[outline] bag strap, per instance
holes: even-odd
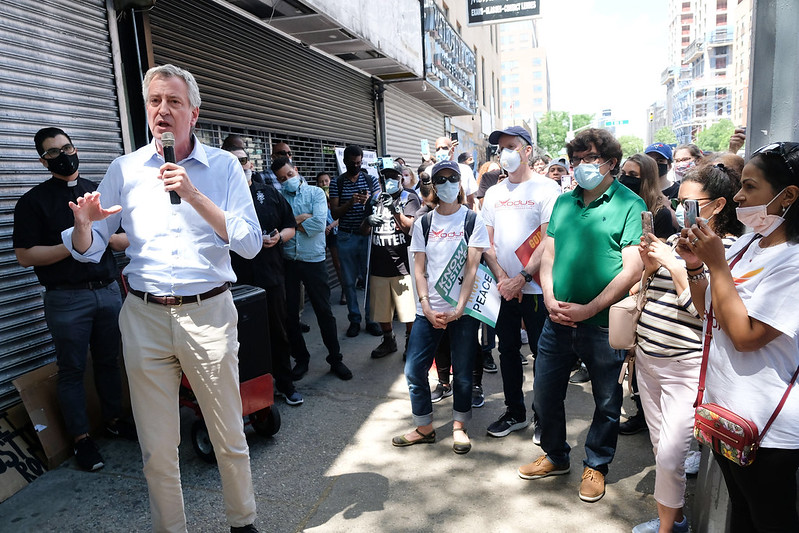
[[[695,408],[702,404],[705,387],[705,382],[710,343],[712,336],[712,328],[713,316],[711,303],[708,313],[703,350],[703,357],[702,361],[697,399],[694,405]],[[799,375],[799,366],[798,366],[791,379],[785,392],[775,410],[760,433],[756,443],[759,445],[768,430],[780,412],[788,398],[789,394]],[[730,270],[740,260],[749,247],[760,235],[756,235],[736,256],[730,263]]]
[[[431,226],[433,212],[432,210],[423,215],[421,220],[423,235],[424,237],[425,247],[427,247],[430,228]]]
[[[705,380],[708,361],[709,350],[712,337],[712,329],[713,319],[712,302],[708,310],[704,338],[702,359],[697,397],[693,408],[695,408],[702,404],[705,387]],[[735,256],[729,264],[730,271],[734,266],[743,256],[750,246],[761,236],[757,233],[751,241]]]

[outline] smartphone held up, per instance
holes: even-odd
[[[685,227],[688,228],[692,227],[697,222],[697,218],[699,215],[699,209],[698,200],[688,199],[683,202],[684,213]]]
[[[641,211],[642,229],[642,233],[644,238],[647,243],[652,243],[651,239],[649,235],[654,233],[654,227],[653,214],[649,211]]]

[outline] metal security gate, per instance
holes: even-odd
[[[386,119],[386,137],[388,153],[395,157],[403,157],[415,173],[417,167],[421,164],[420,143],[421,139],[428,139],[430,150],[434,150],[435,139],[446,134],[445,129],[444,115],[425,103],[391,86],[387,86],[384,94]]]
[[[52,342],[44,320],[40,286],[31,268],[23,268],[17,263],[12,245],[13,211],[18,198],[31,187],[51,177],[38,160],[32,137],[39,128],[50,126],[61,127],[69,134],[79,151],[81,176],[99,182],[111,160],[123,152],[119,112],[105,0],[75,0],[68,2],[48,0],[3,0],[0,4],[0,164],[0,412],[18,399],[10,380],[54,360]]]
[[[199,120],[239,128],[259,129],[278,134],[342,141],[367,146],[375,146],[375,125],[371,81],[369,76],[280,35],[260,24],[256,19],[240,13],[224,4],[206,0],[158,2],[149,14],[155,64],[171,63],[188,68],[197,79],[203,100]]]

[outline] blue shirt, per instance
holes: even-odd
[[[305,233],[297,229],[294,237],[285,243],[283,248],[284,257],[289,260],[308,262],[317,262],[324,261],[326,257],[325,249],[326,245],[325,231],[328,209],[326,195],[321,188],[302,182],[296,193],[290,193],[284,188],[280,190],[292,208],[295,217],[302,214],[309,214],[313,215],[302,223]]]
[[[132,153],[120,157],[113,161],[99,187],[101,204],[105,207],[121,204],[122,211],[94,223],[92,229],[92,244],[84,254],[77,253],[72,246],[72,228],[62,231],[62,241],[76,260],[83,262],[98,262],[106,248],[109,236],[121,225],[127,234],[130,244],[125,253],[131,260],[124,270],[133,289],[158,295],[184,296],[204,293],[227,282],[236,281],[228,252],[233,251],[246,258],[252,258],[261,250],[263,242],[251,195],[240,164],[231,153],[204,145],[195,137],[192,153],[178,164],[185,168],[192,184],[224,212],[229,243],[221,239],[207,222],[185,201],[173,206],[158,175],[164,161],[153,142]]]

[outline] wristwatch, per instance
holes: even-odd
[[[520,272],[526,283],[533,281],[533,276],[526,271],[527,270],[522,269]]]

